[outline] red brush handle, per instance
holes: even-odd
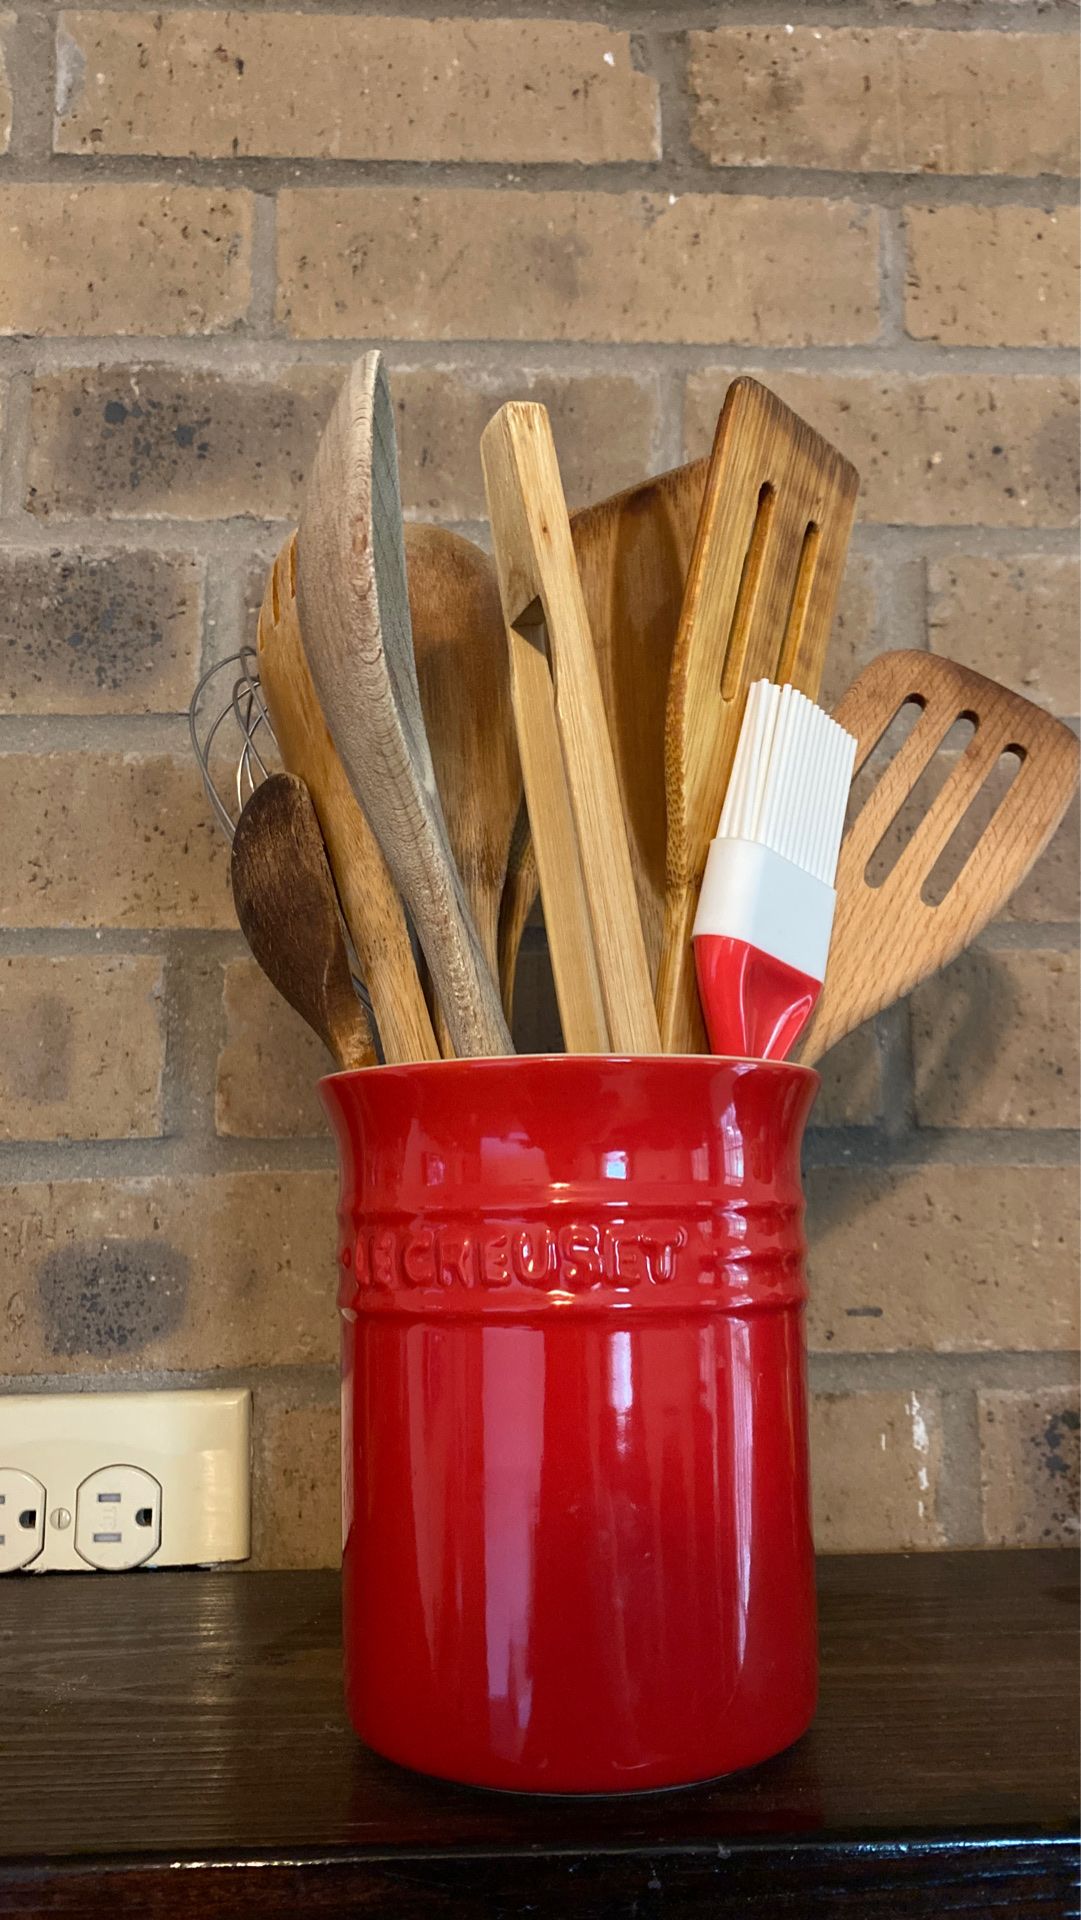
[[[694,939],[694,952],[700,997],[712,1051],[719,1055],[783,1060],[805,1026],[820,993],[822,983],[747,942],[730,936],[703,934]]]

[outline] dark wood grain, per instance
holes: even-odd
[[[1063,1552],[837,1558],[820,1563],[823,1699],[813,1731],[786,1754],[752,1772],[694,1790],[619,1799],[528,1799],[469,1790],[411,1775],[365,1752],[345,1725],[340,1698],[337,1576],[323,1573],[23,1577],[0,1584],[0,1913],[75,1915],[119,1906],[145,1915],[376,1914],[402,1920],[445,1910],[637,1920],[695,1914],[818,1915],[1056,1915],[1074,1912],[1077,1754],[1076,1561]]]

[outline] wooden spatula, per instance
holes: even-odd
[[[665,813],[664,722],[670,664],[709,463],[705,458],[651,478],[608,499],[571,513],[571,530],[596,658],[619,786],[648,962],[654,979],[659,959],[665,895]],[[526,815],[512,843],[500,923],[500,982],[508,1018],[520,940],[539,885]]]
[[[512,836],[522,799],[522,784],[510,692],[507,645],[493,560],[474,543],[454,533],[432,526],[406,525],[405,550],[413,640],[421,702],[447,831],[480,942],[493,979],[498,971],[498,922]]]
[[[297,537],[297,597],[308,660],[317,694],[351,787],[371,826],[418,932],[455,1050],[460,1057],[509,1053],[512,1049],[494,981],[480,945],[449,844],[420,706],[410,626],[392,403],[381,356],[374,351],[356,362],[337,401],[313,462]]]
[[[342,1069],[374,1065],[376,1057],[366,1016],[354,989],[335,889],[314,807],[303,781],[288,773],[274,774],[255,789],[241,813],[232,843],[231,876],[234,902],[241,927],[253,955],[273,985],[323,1041]]]
[[[811,1030],[799,1058],[810,1065],[847,1033],[952,960],[990,922],[1024,878],[1057,827],[1078,785],[1079,747],[1072,730],[1020,696],[953,662],[915,650],[880,655],[860,676],[836,708],[835,717],[857,739],[856,772],[862,767],[902,708],[911,701],[921,709],[917,723],[882,772],[847,831],[838,864],[836,913],[826,979]],[[868,864],[957,719],[974,721],[976,729],[882,883],[868,883]],[[934,869],[1002,755],[1013,752],[1021,761],[1001,800],[975,841],[960,872],[936,905],[925,898]]]
[[[664,1050],[682,1053],[704,1051],[706,1040],[696,989],[691,934],[702,874],[726,789],[749,685],[758,678],[790,683],[812,698],[817,694],[855,508],[858,474],[842,455],[757,382],[740,378],[728,389],[714,443],[671,665],[665,731],[667,822],[666,899],[656,1002]]]
[[[260,680],[284,765],[306,783],[317,815],[358,963],[371,998],[385,1059],[392,1065],[440,1057],[418,976],[405,917],[397,891],[372,829],[356,800],[334,746],[310,675],[296,604],[296,544],[292,535],[277,557],[268,579],[258,623],[257,640]]]
[[[498,576],[510,651],[511,683],[522,767],[565,1043],[570,1051],[657,1052],[658,1035],[635,888],[595,658],[547,411],[540,405],[512,402],[498,412],[481,437],[481,450]]]

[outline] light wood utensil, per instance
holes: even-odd
[[[448,836],[482,948],[493,978],[498,976],[498,923],[512,837],[522,800],[522,783],[510,693],[507,645],[493,560],[474,543],[454,533],[432,526],[406,525],[405,552],[414,649],[421,702]]]
[[[312,680],[349,782],[373,830],[417,930],[456,1052],[460,1057],[503,1054],[512,1050],[497,991],[480,945],[449,844],[421,710],[410,626],[392,403],[381,357],[373,351],[354,364],[316,452],[297,536],[297,599]]]
[[[334,884],[314,807],[303,781],[288,773],[274,774],[256,788],[240,814],[232,844],[231,881],[239,923],[254,957],[275,988],[321,1038],[341,1069],[374,1065],[376,1057],[364,1009],[354,989]]]
[[[799,1058],[810,1065],[846,1034],[955,958],[999,911],[1046,846],[1078,786],[1079,746],[1072,730],[1020,696],[951,661],[915,650],[883,654],[865,669],[837,707],[834,717],[857,738],[856,771],[864,765],[903,706],[911,700],[921,709],[918,720],[865,799],[843,840],[837,876],[837,906],[826,979],[812,1027]],[[867,881],[868,864],[954,724],[961,717],[975,722],[975,730],[884,880],[876,886]],[[939,905],[924,898],[934,868],[1002,755],[1012,750],[1021,760],[1012,780]]]
[[[399,895],[372,829],[355,798],[333,743],[311,678],[296,602],[296,535],[283,546],[269,575],[258,622],[257,639],[260,681],[284,766],[304,780],[311,795],[362,976],[371,997],[385,1059],[392,1065],[440,1057],[421,986]]]
[[[703,459],[664,473],[571,515],[571,530],[596,658],[618,780],[648,962],[654,979],[659,959],[665,895],[665,814],[664,719],[671,659],[709,463]],[[524,813],[511,850],[500,924],[500,984],[509,1018],[519,944],[537,893],[538,877],[527,817]]]
[[[661,475],[571,516],[571,529],[610,734],[651,977],[655,980],[661,949],[666,886],[666,815],[664,729],[671,662],[709,463],[703,459]]]
[[[816,697],[855,509],[859,475],[843,456],[759,383],[743,378],[730,385],[718,423],[672,659],[665,725],[667,824],[666,899],[656,1001],[664,1050],[681,1053],[705,1051],[706,1039],[697,994],[691,940],[697,898],[710,842],[716,830],[750,683],[765,677]]]
[[[498,412],[482,435],[481,448],[498,577],[510,649],[511,683],[522,768],[565,1043],[570,1051],[657,1052],[658,1038],[651,984],[600,684],[547,411],[540,405],[511,402]]]

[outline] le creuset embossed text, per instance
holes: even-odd
[[[799,1066],[701,1057],[613,1058],[567,1056],[448,1062],[335,1075],[322,1084],[341,1154],[340,1303],[343,1326],[344,1623],[348,1706],[359,1737],[382,1754],[419,1770],[482,1786],[549,1792],[612,1792],[672,1786],[744,1767],[784,1748],[808,1726],[816,1698],[816,1645],[807,1461],[802,1313],[805,1295],[799,1149],[818,1077]]]

